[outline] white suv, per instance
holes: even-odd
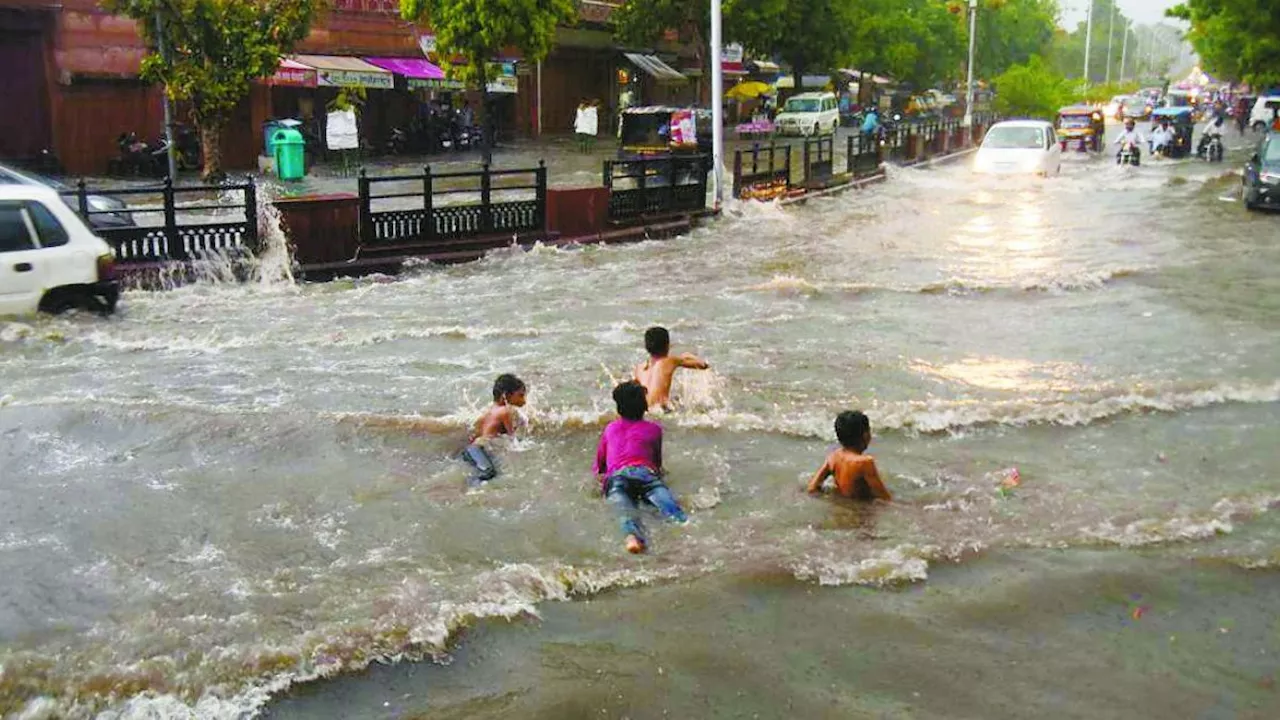
[[[1273,113],[1275,109],[1280,108],[1280,95],[1259,96],[1252,110],[1249,123],[1250,127],[1256,131],[1262,131],[1267,129],[1273,121]]]
[[[0,316],[29,314],[39,311],[57,313],[74,308],[82,308],[106,314],[114,311],[119,295],[112,248],[104,241],[93,234],[54,190],[37,186],[9,185],[0,187]]]
[[[838,103],[835,94],[828,92],[799,93],[788,100],[774,121],[778,134],[808,136],[835,132],[840,120]]]

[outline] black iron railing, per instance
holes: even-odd
[[[708,155],[666,155],[644,156],[633,159],[604,161],[603,182],[609,193],[609,219],[615,222],[647,216],[700,211],[706,207],[707,177],[710,159]]]
[[[791,145],[779,146],[775,145],[763,146],[754,143],[751,148],[746,150],[736,150],[734,158],[734,173],[733,196],[738,199],[770,199],[784,195],[788,192],[792,184],[791,163]]]
[[[487,164],[479,171],[433,173],[428,165],[419,175],[371,176],[361,169],[358,182],[360,205],[359,231],[361,244],[367,246],[427,243],[500,234],[536,233],[546,230],[547,174],[545,164],[541,161],[536,169],[493,170]]]
[[[879,170],[882,163],[882,146],[876,134],[868,133],[861,133],[847,137],[846,160],[847,170],[856,177],[862,177],[873,174]]]
[[[256,188],[252,180],[221,185],[174,186],[170,178],[165,178],[161,185],[123,189],[90,189],[82,179],[74,189],[60,193],[93,229],[95,233],[111,245],[118,260],[124,262],[176,261],[204,259],[213,255],[256,251],[258,247],[258,214]],[[96,200],[103,197],[120,199],[126,208],[106,208]]]
[[[813,137],[805,137],[803,145],[803,156],[804,178],[805,182],[822,182],[830,179],[834,173],[834,135],[819,136]]]

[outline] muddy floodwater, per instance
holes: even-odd
[[[119,316],[0,321],[0,716],[31,718],[1136,718],[1280,718],[1280,217],[1245,212],[1236,198],[1246,141],[1231,135],[1227,163],[1147,162],[1135,169],[1070,154],[1060,176],[1043,180],[974,178],[965,162],[890,172],[888,183],[795,208],[741,203],[687,237],[657,243],[498,252],[477,263],[325,284],[204,282],[167,292],[127,292]],[[688,526],[652,524],[651,553],[630,557],[590,475],[597,436],[614,414],[608,391],[642,355],[642,333],[651,323],[670,327],[676,348],[707,357],[713,369],[679,378],[677,411],[662,416],[670,486],[691,513]],[[873,421],[873,452],[896,502],[862,508],[809,497],[801,489],[834,441],[833,416],[862,407]],[[528,434],[498,450],[502,475],[487,488],[468,491],[458,453],[499,372],[517,372],[529,385]],[[1001,490],[1014,467],[1022,484]]]

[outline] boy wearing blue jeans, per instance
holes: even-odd
[[[663,481],[662,449],[663,429],[659,424],[643,419],[648,407],[645,386],[630,380],[619,385],[612,391],[619,418],[610,423],[602,433],[597,450],[596,471],[604,496],[619,514],[627,551],[634,554],[643,553],[646,547],[644,531],[638,516],[638,503],[642,500],[654,506],[668,519],[680,522],[686,521],[687,517]]]
[[[478,487],[496,477],[497,469],[487,446],[490,439],[505,434],[514,434],[518,419],[516,408],[525,406],[527,389],[523,381],[511,374],[503,374],[496,379],[493,388],[494,405],[476,422],[468,445],[461,456],[474,469],[467,483],[472,487]]]

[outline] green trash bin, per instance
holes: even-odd
[[[279,179],[286,181],[301,180],[305,174],[305,141],[300,132],[291,128],[279,128],[271,136],[271,144],[274,154],[276,172]]]

